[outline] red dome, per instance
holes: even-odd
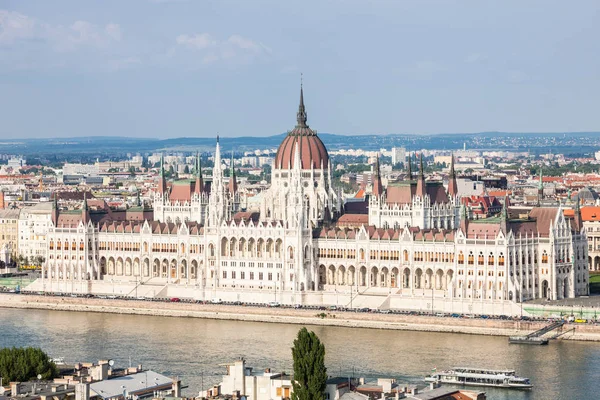
[[[323,143],[317,135],[315,131],[311,130],[307,124],[307,117],[303,100],[303,91],[301,87],[300,104],[297,116],[297,125],[284,139],[278,149],[275,160],[275,169],[285,169],[294,168],[294,163],[296,148],[298,145],[301,163],[301,169],[319,169],[328,167],[329,159],[328,153]]]

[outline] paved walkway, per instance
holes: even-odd
[[[324,325],[366,328],[404,330],[507,336],[528,333],[544,327],[548,322],[458,318],[427,316],[370,313],[336,312],[287,308],[276,308],[168,302],[60,297],[32,295],[0,294],[0,307],[13,308],[25,308],[70,311],[99,312],[176,317],[188,317],[276,323],[287,323],[305,325]],[[565,339],[594,341],[600,341],[600,325],[577,326],[576,332],[565,337]]]

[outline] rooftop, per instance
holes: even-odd
[[[95,394],[105,399],[122,396],[125,391],[129,395],[150,390],[152,391],[164,387],[171,387],[173,379],[149,370],[117,378],[97,382],[90,384],[90,391]]]

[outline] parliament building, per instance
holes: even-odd
[[[200,156],[192,180],[166,182],[163,168],[150,205],[140,202],[123,213],[113,213],[102,199],[84,200],[81,209],[60,211],[56,199],[52,210],[52,222],[47,235],[47,258],[41,277],[26,290],[145,297],[171,297],[213,300],[349,307],[391,308],[448,312],[473,312],[489,314],[514,314],[522,302],[537,298],[560,299],[588,295],[587,240],[578,207],[572,217],[565,217],[561,207],[535,207],[526,215],[512,216],[507,198],[500,213],[492,217],[470,220],[460,201],[453,164],[447,185],[426,180],[422,160],[415,174],[409,168],[406,179],[383,187],[377,163],[365,215],[347,212],[341,191],[332,182],[332,164],[327,150],[317,133],[308,126],[302,88],[296,126],[286,135],[274,158],[270,188],[261,193],[260,212],[242,210],[234,168],[226,178],[217,139],[211,182],[203,176]]]

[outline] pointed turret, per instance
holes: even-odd
[[[159,187],[159,191],[163,196],[167,191],[167,186],[165,177],[164,164],[164,157],[162,153],[161,152],[160,167],[160,171],[158,187]]]
[[[408,157],[407,166],[407,177],[409,181],[412,181],[413,177],[412,170],[412,158],[409,152],[407,159]]]
[[[416,195],[420,196],[422,199],[426,194],[426,189],[424,173],[423,156],[421,152],[420,157],[420,165],[419,174],[417,182]]]
[[[58,193],[56,192],[54,192],[54,198],[52,208],[52,216],[51,214],[52,221],[55,227],[57,226],[58,217],[59,213],[58,206]]]
[[[237,183],[235,173],[234,159],[233,154],[234,156],[233,150],[231,154],[230,173],[230,177],[228,187],[230,193],[232,194],[237,193],[238,189],[237,188]]]
[[[303,85],[301,82],[300,101],[299,106],[297,114],[297,123],[296,127],[304,128],[308,127],[307,122],[307,115],[304,103],[303,94]]]
[[[89,212],[87,200],[87,192],[84,192],[84,196],[82,208],[82,220],[84,224],[87,224],[89,221]]]
[[[375,168],[373,179],[373,187],[372,191],[373,195],[378,197],[382,195],[383,193],[383,188],[380,173],[380,164],[379,157],[377,154]]]
[[[467,234],[468,224],[468,220],[467,209],[465,203],[462,203],[460,209],[460,227],[463,232],[463,233]]]
[[[140,191],[141,190],[137,189],[136,194],[136,206],[141,208],[142,204],[140,196]]]
[[[500,217],[500,227],[503,233],[507,235],[509,217],[508,208],[510,204],[509,197],[507,192],[505,196],[504,202]]]
[[[454,157],[452,153],[451,160],[448,187],[448,193],[453,197],[457,196],[458,195],[458,191],[454,166]]]
[[[216,145],[214,159],[213,175],[213,179],[214,181],[216,174],[216,170],[220,175],[221,171],[221,156],[220,149],[219,136],[217,135],[216,141]]]
[[[580,200],[579,195],[576,195],[575,201],[574,218],[574,230],[579,233],[581,230],[583,225],[581,212],[580,205]]]
[[[544,194],[543,193],[543,177],[542,168],[540,167],[539,179],[538,186],[537,201],[537,205],[540,206],[543,199]]]
[[[196,175],[195,188],[194,192],[199,195],[203,192],[204,188],[204,184],[203,180],[201,164],[201,157],[199,151],[197,154],[196,165],[196,169],[195,173]]]

